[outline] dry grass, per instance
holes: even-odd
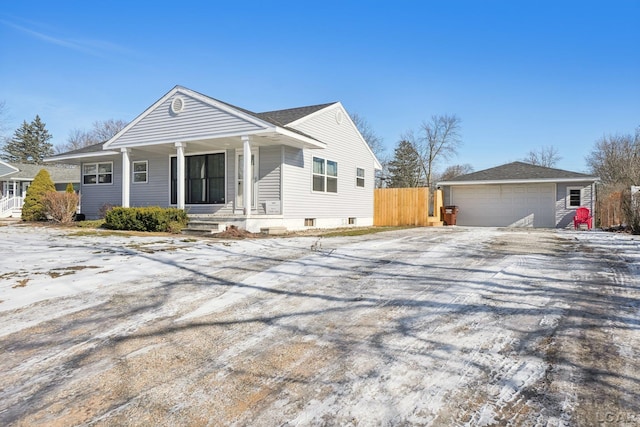
[[[26,278],[24,279],[18,280],[17,284],[11,287],[15,289],[16,288],[25,287],[27,283],[28,283],[30,279]]]

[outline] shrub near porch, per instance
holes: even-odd
[[[125,208],[121,207],[116,207],[108,211],[105,217],[105,227],[110,229],[119,230],[144,231],[153,232],[179,232],[186,226],[188,219],[186,212],[184,210],[173,208],[163,208],[155,206],[153,207]]]

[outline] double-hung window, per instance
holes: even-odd
[[[365,186],[365,170],[362,168],[356,168],[356,186],[364,188]]]
[[[316,192],[322,192],[337,193],[338,171],[338,167],[337,162],[316,157],[313,157],[313,168],[312,189]]]
[[[148,161],[132,161],[133,177],[133,183],[148,183]]]
[[[567,187],[566,207],[571,209],[580,207],[582,205],[581,194],[581,187]]]
[[[83,184],[87,185],[112,184],[113,168],[113,162],[105,162],[103,163],[85,163],[82,170],[83,176]]]

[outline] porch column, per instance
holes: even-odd
[[[241,137],[243,142],[243,197],[244,215],[249,218],[251,211],[251,201],[252,197],[251,190],[251,180],[253,179],[252,175],[251,166],[251,153],[250,140],[249,136],[246,135]]]
[[[185,209],[185,163],[184,148],[186,147],[186,143],[178,142],[175,145],[177,152],[176,169],[177,177],[177,181],[176,185],[177,189],[177,209]]]
[[[16,185],[17,181],[15,180],[13,180],[13,197],[19,197],[17,193],[17,189]]]
[[[131,150],[127,148],[121,148],[122,158],[122,207],[130,207],[130,159],[129,155]]]

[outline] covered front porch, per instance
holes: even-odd
[[[300,150],[305,146],[298,141],[260,135],[243,135],[235,137],[228,137],[205,140],[178,142],[138,147],[122,147],[119,151],[111,150],[117,160],[111,168],[112,183],[120,188],[120,199],[118,204],[124,207],[152,205],[171,206],[186,210],[191,215],[201,215],[214,216],[236,221],[245,220],[255,216],[276,218],[283,214],[282,198],[283,186],[282,167],[286,150]],[[94,177],[97,169],[111,167],[103,162],[96,165],[83,163],[84,191],[92,191],[99,187],[100,176]],[[87,176],[93,181],[88,183]]]

